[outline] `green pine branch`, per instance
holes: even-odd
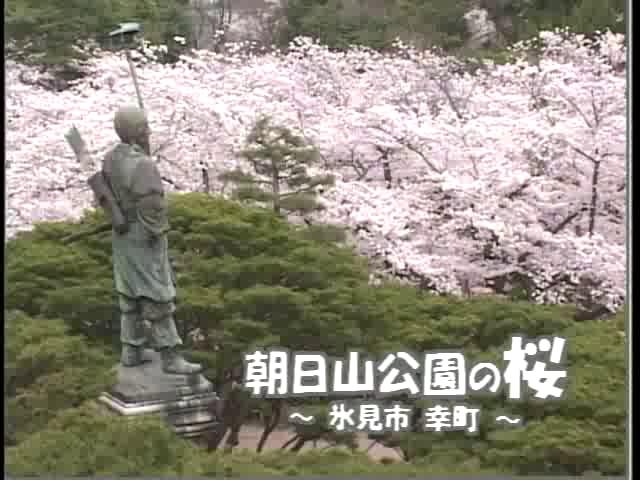
[[[239,200],[267,204],[277,213],[284,211],[303,214],[322,209],[322,205],[317,201],[317,187],[334,185],[333,175],[309,175],[307,167],[314,164],[319,158],[317,149],[303,138],[285,127],[273,124],[268,117],[261,117],[255,124],[245,140],[245,146],[238,155],[248,162],[253,172],[247,172],[239,168],[225,172],[219,177],[222,181],[235,183],[234,197]]]

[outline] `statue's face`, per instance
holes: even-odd
[[[151,132],[148,124],[146,124],[142,133],[140,137],[136,143],[144,150],[147,155],[151,155],[150,142],[150,138]]]

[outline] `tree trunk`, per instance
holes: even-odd
[[[279,173],[276,167],[275,162],[272,161],[272,166],[273,170],[272,179],[273,204],[273,208],[275,213],[279,215],[281,211],[280,204],[280,190],[279,177]]]
[[[583,210],[579,210],[575,212],[574,212],[569,215],[562,221],[556,226],[549,230],[552,234],[556,234],[563,230],[566,226],[570,224],[570,222],[578,216]]]
[[[377,147],[378,151],[381,155],[380,159],[382,163],[383,175],[386,185],[389,190],[392,186],[392,180],[393,182],[391,166],[389,159],[390,150],[381,148],[382,147]]]
[[[221,415],[222,422],[220,428],[215,431],[207,440],[207,449],[210,451],[216,450],[219,446],[228,431],[229,435],[225,443],[226,447],[231,448],[238,445],[239,441],[239,433],[243,424],[246,420],[248,413],[247,406],[238,397],[239,391],[234,391],[233,384],[233,377],[223,384],[221,393],[223,401],[223,405]]]
[[[206,440],[207,450],[212,451],[217,450],[222,440],[226,434],[230,427],[229,421],[225,420],[226,417],[223,414],[221,423],[216,430],[208,434]]]
[[[300,439],[300,435],[296,434],[296,435],[289,439],[282,445],[281,450],[285,450],[288,447],[293,443]]]
[[[231,426],[229,435],[225,444],[226,450],[230,451],[235,447],[239,445],[239,435],[243,422],[234,422]]]
[[[211,189],[209,174],[209,172],[208,167],[207,169],[205,165],[202,165],[202,170],[201,168],[202,176],[203,188],[203,192],[209,194]]]
[[[599,171],[601,162],[597,160],[594,164],[592,179],[592,188],[591,201],[589,211],[589,226],[588,230],[589,236],[593,235],[595,227],[595,221],[597,208],[598,192],[597,188],[599,179]]]
[[[382,163],[382,164],[384,179],[388,190],[392,187],[392,174],[390,165],[389,161],[385,159]]]
[[[292,452],[298,452],[303,448],[307,441],[307,440],[302,437],[300,437],[290,450]]]
[[[256,451],[259,453],[262,451],[270,434],[275,430],[280,421],[281,414],[282,408],[282,400],[277,399],[272,401],[271,406],[271,415],[265,418],[265,427],[261,435]]]
[[[215,431],[209,434],[206,440],[208,451],[213,451],[217,449],[231,426],[233,415],[232,410],[233,408],[230,394],[232,383],[230,382],[225,382],[221,388],[221,395],[223,404],[222,408],[221,423]]]

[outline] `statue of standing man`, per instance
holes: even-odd
[[[173,374],[195,374],[202,370],[201,365],[187,362],[177,351],[182,342],[177,332],[174,319],[176,290],[175,277],[169,260],[167,234],[169,229],[167,200],[158,168],[150,156],[150,129],[145,113],[137,107],[124,107],[115,114],[114,126],[121,142],[108,153],[103,160],[102,170],[89,181],[101,205],[111,214],[113,227],[112,238],[114,278],[121,314],[122,365],[129,367],[137,366],[145,362],[144,348],[148,341],[155,350],[161,353],[163,372]],[[150,323],[150,338],[147,337],[144,320]]]

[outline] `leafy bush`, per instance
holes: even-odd
[[[606,475],[622,475],[625,470],[626,387],[625,328],[623,313],[610,321],[573,324],[561,321],[543,313],[543,309],[532,305],[528,315],[525,308],[513,309],[505,305],[510,315],[501,318],[499,309],[494,310],[496,329],[477,328],[481,323],[471,315],[466,317],[470,327],[468,336],[461,335],[451,317],[441,322],[443,332],[447,325],[452,329],[444,336],[435,329],[428,330],[417,323],[413,329],[427,333],[425,337],[405,335],[404,345],[415,350],[462,347],[468,362],[490,361],[504,371],[505,364],[501,355],[508,347],[507,337],[518,332],[530,336],[556,335],[567,339],[568,386],[562,399],[542,403],[526,400],[515,403],[506,400],[504,393],[491,397],[471,395],[464,401],[481,407],[479,433],[473,437],[448,433],[443,436],[430,433],[399,434],[386,439],[384,443],[401,447],[415,462],[431,464],[457,462],[510,471],[520,475],[542,474],[579,475],[589,471],[596,471]],[[496,427],[489,420],[494,418],[504,412],[522,417],[526,424],[517,428]],[[473,337],[477,331],[484,331],[488,337]],[[420,407],[432,406],[433,402],[420,401]],[[508,330],[509,317],[515,320]]]
[[[329,0],[318,2],[307,0],[294,0],[287,3],[284,9],[287,25],[283,38],[286,43],[300,35],[315,37],[332,48],[345,49],[354,44],[364,45],[376,49],[383,49],[390,46],[396,36],[420,47],[439,47],[449,51],[459,51],[469,36],[463,17],[470,8],[479,6],[488,10],[490,19],[496,24],[498,30],[508,42],[516,42],[536,35],[539,31],[561,27],[568,27],[573,31],[589,34],[597,30],[609,30],[624,34],[625,4],[623,0],[559,0],[551,2],[543,0],[524,1],[520,0],[500,1],[483,1],[478,5],[471,2],[449,2],[445,0],[396,0],[392,2]],[[496,52],[484,52],[494,56]]]
[[[367,263],[345,247],[309,239],[304,228],[292,226],[268,209],[251,208],[199,193],[171,197],[170,212],[173,227],[170,243],[177,266],[179,296],[177,323],[194,357],[207,363],[207,374],[220,383],[239,366],[241,353],[257,347],[284,346],[293,350],[322,351],[339,356],[357,348],[377,355],[385,351],[453,349],[463,351],[469,363],[485,359],[503,367],[502,353],[515,333],[531,337],[557,334],[568,339],[569,385],[564,400],[548,403],[507,403],[502,395],[467,399],[482,407],[479,436],[467,437],[461,432],[441,436],[425,432],[391,436],[382,441],[400,447],[415,466],[388,467],[423,472],[433,468],[449,472],[454,464],[467,471],[490,469],[523,474],[536,473],[579,474],[592,470],[613,475],[624,472],[625,385],[624,320],[622,313],[612,320],[576,323],[572,306],[544,306],[492,297],[466,299],[431,295],[412,287],[390,283],[377,287],[370,287]],[[37,358],[28,364],[49,366],[46,374],[20,374],[27,392],[14,423],[27,426],[24,432],[43,432],[43,425],[59,411],[96,396],[102,385],[108,359],[75,334],[83,334],[91,342],[109,347],[118,342],[117,317],[113,304],[109,238],[89,237],[68,248],[59,238],[105,221],[100,214],[87,214],[81,225],[66,223],[41,224],[29,233],[23,233],[7,243],[7,304],[39,319],[8,322],[9,367],[18,370],[18,358]],[[330,473],[340,466],[353,473],[366,473],[371,466],[348,454],[339,462],[332,457],[302,455],[277,468],[292,455],[222,456],[218,453],[201,458],[193,451],[183,450],[194,459],[188,466],[145,457],[113,463],[113,470],[97,460],[80,460],[75,471],[66,455],[55,468],[55,454],[48,461],[52,471],[103,472],[146,472],[257,473]],[[525,426],[507,431],[491,422],[499,410],[525,417]],[[19,449],[41,450],[43,456],[58,443],[39,437],[20,436]],[[124,426],[115,426],[97,444],[109,451],[108,442],[128,436]],[[28,472],[36,457],[19,464],[17,452],[12,460],[17,472]],[[297,431],[305,439],[328,438],[328,431]],[[327,402],[299,401],[301,408],[315,408]],[[65,396],[52,383],[58,374]],[[72,358],[81,366],[67,372]],[[332,438],[338,443],[349,444],[349,438]],[[48,428],[47,435],[64,435]],[[64,318],[64,324],[45,318]],[[91,363],[80,363],[80,357],[91,359]],[[41,411],[31,421],[26,415]]]
[[[133,476],[142,474],[164,476],[212,476],[238,477],[272,475],[343,475],[374,474],[414,476],[427,473],[442,473],[446,470],[435,467],[417,467],[406,464],[377,464],[367,459],[364,454],[335,449],[320,451],[308,451],[300,454],[273,452],[261,455],[245,451],[228,454],[219,452],[209,453],[187,441],[176,437],[159,418],[126,418],[112,416],[95,404],[87,403],[81,407],[66,412],[51,422],[46,429],[34,434],[18,446],[6,449],[6,468],[10,475],[25,476],[48,474],[70,476],[108,475]],[[454,468],[455,473],[471,473],[469,469]],[[486,473],[498,473],[487,469]]]
[[[60,415],[44,429],[30,436],[18,446],[7,449],[7,470],[13,475],[40,475],[46,472],[61,475],[138,475],[143,472],[156,475],[181,474],[188,470],[190,460],[198,455],[196,447],[179,438],[158,418],[135,418],[117,417],[95,404],[87,403],[81,407],[70,410]]]
[[[287,31],[284,39],[288,42],[300,35],[314,37],[331,48],[346,49],[351,45],[363,45],[376,49],[383,49],[390,47],[396,36],[413,41],[422,46],[438,46],[446,48],[460,47],[466,34],[463,17],[466,8],[463,3],[438,0],[426,1],[401,1],[379,4],[370,1],[354,2],[347,0],[330,0],[318,3],[305,0],[295,0],[286,4],[285,13],[287,20]]]
[[[183,333],[198,331],[207,336],[204,342],[222,343],[230,337],[261,340],[268,333],[273,342],[302,347],[344,351],[346,346],[360,343],[357,339],[369,325],[367,318],[351,320],[344,310],[356,295],[364,295],[368,277],[365,261],[354,256],[350,249],[308,239],[304,229],[296,229],[270,212],[259,208],[245,209],[237,204],[199,194],[175,196],[170,211],[173,229],[170,235],[170,243],[177,268],[179,295],[177,318]],[[21,234],[7,244],[8,307],[22,310],[29,314],[64,318],[75,332],[110,343],[118,340],[118,323],[113,301],[109,236],[87,238],[70,246],[62,245],[60,238],[84,228],[89,229],[105,220],[100,214],[89,214],[80,226],[64,222],[38,225],[32,232]],[[375,328],[385,327],[382,321]]]
[[[79,336],[70,335],[68,327],[60,320],[32,318],[21,313],[5,311],[5,365],[4,369],[6,410],[5,425],[5,445],[19,442],[28,435],[42,428],[58,413],[78,406],[88,399],[95,398],[115,381],[112,370],[116,358],[99,348],[88,345],[85,339]]]
[[[599,30],[603,31],[609,29],[617,33],[625,33],[625,23],[626,3],[622,0],[565,0],[554,2],[547,2],[543,0],[535,0],[531,2],[520,2],[519,11],[526,15],[526,19],[540,30],[567,26],[575,31],[589,34]],[[524,22],[524,18],[519,21]]]

